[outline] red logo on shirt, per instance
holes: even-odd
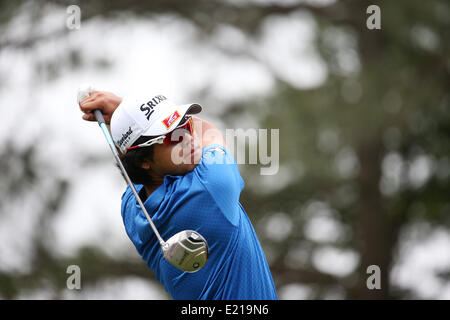
[[[174,122],[179,118],[181,117],[177,110],[175,112],[168,117],[162,121],[164,125],[165,125],[168,130]]]

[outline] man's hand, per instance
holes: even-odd
[[[122,101],[122,98],[117,96],[111,92],[99,91],[92,91],[89,96],[80,103],[80,108],[84,113],[82,119],[88,121],[96,121],[93,111],[97,109],[101,111],[105,120],[106,124],[110,124],[111,116]]]

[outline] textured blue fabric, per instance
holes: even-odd
[[[274,283],[263,251],[250,221],[239,201],[240,194],[245,184],[239,173],[238,167],[233,158],[223,146],[211,145],[203,148],[201,161],[193,171],[183,176],[166,175],[163,183],[143,202],[146,208],[163,239],[168,239],[178,232],[188,229],[197,231],[207,240],[210,251],[209,260],[203,268],[195,273],[183,272],[174,267],[164,259],[157,239],[129,187],[122,197],[122,215],[126,231],[137,250],[158,279],[174,299],[257,299],[264,300],[277,299]],[[135,185],[138,192],[142,189],[143,185]]]

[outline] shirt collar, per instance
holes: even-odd
[[[156,211],[160,205],[164,197],[165,193],[165,183],[163,183],[156,189],[151,193],[149,197],[143,201],[144,205],[146,209],[149,213],[150,214]],[[141,185],[136,187],[136,188],[139,194],[144,187],[145,186]],[[135,200],[135,204],[138,208],[140,206],[139,205],[136,199]]]

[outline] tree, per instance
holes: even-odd
[[[248,166],[240,167],[247,183],[240,200],[256,226],[271,264],[271,269],[278,289],[293,283],[308,283],[314,288],[311,298],[323,298],[331,290],[340,289],[344,298],[363,298],[378,299],[415,297],[413,293],[391,285],[390,271],[395,263],[401,230],[414,221],[426,221],[431,224],[449,227],[449,138],[450,134],[448,48],[449,42],[447,38],[449,5],[446,1],[378,1],[381,14],[381,29],[369,30],[366,26],[368,1],[338,1],[327,4],[305,3],[279,4],[273,0],[266,3],[199,0],[187,2],[180,0],[146,2],[142,1],[119,0],[115,1],[80,1],[83,23],[96,17],[119,21],[127,14],[148,18],[166,14],[191,22],[199,33],[199,41],[213,44],[214,31],[221,26],[229,25],[243,32],[247,38],[256,41],[261,37],[264,23],[272,16],[287,18],[299,12],[310,14],[317,25],[315,47],[326,67],[327,77],[322,84],[309,89],[301,88],[279,76],[275,67],[268,66],[277,80],[276,90],[268,96],[251,98],[229,105],[222,117],[232,129],[234,119],[245,114],[255,117],[263,128],[280,128],[280,162],[287,177],[285,185],[270,192],[264,192],[256,186],[261,178],[255,168]],[[82,272],[91,281],[130,274],[148,277],[145,267],[126,261],[109,260],[94,248],[85,248],[69,261],[58,260],[39,240],[45,232],[45,222],[36,233],[34,264],[29,274],[19,275],[3,272],[0,276],[0,295],[12,299],[25,287],[38,287],[43,277],[51,278],[58,293],[65,287],[65,266],[83,260],[93,268]],[[39,181],[38,171],[28,164],[33,161],[32,149],[21,151],[12,146],[2,151],[1,163],[5,166],[13,159],[20,159],[21,175],[13,179],[12,171],[4,170],[7,189],[19,198],[28,191],[22,181]],[[70,5],[69,1],[19,1],[12,3],[4,1],[0,3],[2,15],[0,28],[5,28],[20,8],[27,8],[37,20],[46,15],[43,3],[63,7]],[[319,268],[314,259],[325,250],[351,254],[356,265],[343,274],[331,274]],[[27,50],[44,39],[65,37],[67,30],[62,26],[48,34],[32,33],[21,39],[0,39],[0,50]],[[322,217],[340,226],[340,236],[319,239],[307,231],[314,217]],[[42,215],[51,219],[68,190],[69,181],[54,180],[53,189],[61,191],[43,203]],[[381,290],[369,290],[366,285],[367,268],[373,264],[381,269]],[[271,220],[276,226],[285,225],[286,237],[275,238],[266,232]],[[265,64],[254,51],[228,52],[231,57],[243,55]],[[62,65],[56,62],[43,65],[56,78]],[[70,62],[78,67],[83,65],[75,49],[70,55]],[[207,86],[197,94],[207,96]],[[4,193],[2,203],[11,196]],[[107,63],[99,61],[99,66],[108,67]],[[423,209],[417,213],[417,204]]]

